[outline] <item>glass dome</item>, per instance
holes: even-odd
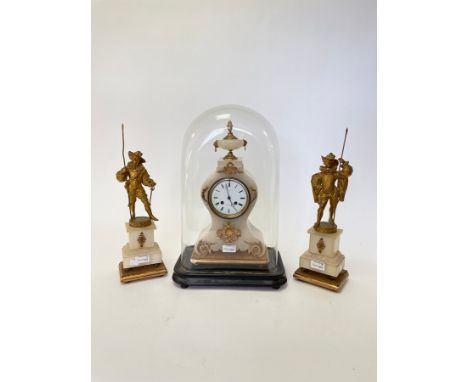
[[[245,107],[234,105],[225,105],[208,110],[195,119],[189,127],[184,138],[182,153],[182,223],[181,256],[175,268],[174,280],[183,286],[188,286],[177,276],[199,271],[206,275],[222,275],[223,270],[254,273],[258,272],[260,278],[273,274],[277,277],[282,272],[281,283],[286,282],[283,271],[278,271],[278,253],[277,248],[278,226],[278,205],[279,151],[278,142],[272,126],[262,115]],[[206,281],[197,285],[208,285]],[[227,282],[222,285],[231,285]]]

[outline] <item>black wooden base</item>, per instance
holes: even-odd
[[[284,266],[279,251],[277,261],[272,262],[268,268],[263,270],[243,269],[239,268],[239,266],[233,267],[226,266],[222,269],[201,269],[192,265],[187,257],[180,256],[174,268],[174,271],[172,276],[173,280],[183,288],[191,286],[207,286],[256,287],[270,287],[278,289],[287,282]]]

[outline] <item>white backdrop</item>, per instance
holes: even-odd
[[[376,12],[374,0],[255,1],[148,1],[95,1],[92,6],[92,320],[92,372],[94,381],[281,381],[288,377],[298,381],[374,381],[376,370],[376,127]],[[157,239],[163,251],[165,264],[171,272],[180,251],[180,167],[182,137],[188,125],[202,111],[221,104],[240,104],[257,110],[274,125],[280,144],[280,209],[279,248],[288,273],[288,285],[280,291],[241,289],[178,289],[169,277],[121,286],[119,282],[117,267],[126,238],[124,222],[128,215],[125,190],[115,179],[115,172],[122,167],[119,124],[126,123],[127,149],[140,149],[147,160],[147,168],[158,184],[153,197],[153,206],[159,219]],[[344,231],[340,247],[346,257],[350,280],[340,295],[292,279],[300,255],[308,248],[307,230],[313,224],[316,208],[312,200],[309,180],[320,164],[320,155],[340,151],[345,127],[350,129],[345,157],[354,167],[346,202],[338,207],[337,222]]]

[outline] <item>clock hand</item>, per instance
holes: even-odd
[[[225,187],[227,193],[229,202],[230,202],[232,207],[233,207],[236,212],[237,212],[237,210],[234,206],[234,204],[233,204],[228,190],[228,186]]]
[[[235,206],[232,202],[233,201],[230,201],[231,203],[232,208],[237,212],[237,210]]]
[[[228,188],[228,186],[225,187],[228,199],[231,203],[232,205],[231,199]]]

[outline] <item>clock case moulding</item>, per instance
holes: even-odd
[[[279,150],[277,138],[270,123],[257,112],[241,106],[231,105],[217,107],[207,111],[194,120],[185,134],[182,155],[182,223],[181,254],[174,268],[173,280],[182,287],[195,286],[244,286],[280,288],[286,281],[285,271],[277,246],[278,226]],[[228,185],[231,192],[217,198],[223,191]]]

